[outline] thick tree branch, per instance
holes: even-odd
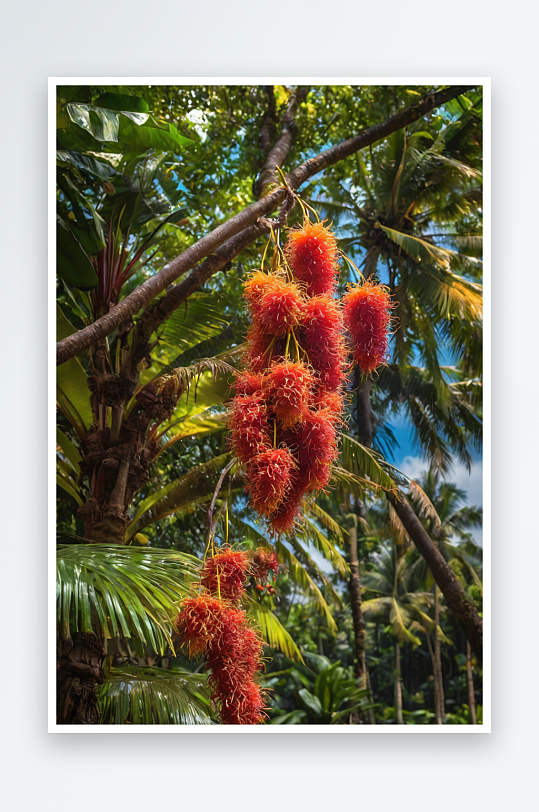
[[[160,293],[168,287],[179,277],[195,266],[199,261],[213,252],[222,244],[276,209],[286,197],[286,188],[280,187],[219,226],[187,249],[139,287],[94,323],[57,343],[57,363],[61,364],[94,344],[128,321]],[[290,188],[295,190],[312,176],[363,148],[412,123],[430,111],[467,91],[469,87],[457,86],[430,94],[416,104],[401,111],[388,119],[382,124],[368,128],[358,135],[324,151],[295,169],[287,178]]]
[[[482,662],[483,634],[482,621],[477,611],[475,604],[467,594],[439,550],[433,542],[408,502],[404,496],[400,499],[389,493],[388,498],[417,549],[427,563],[438,586],[444,595],[449,609],[462,629],[478,660]]]
[[[288,155],[289,151],[294,139],[296,128],[296,115],[298,107],[308,94],[309,87],[299,86],[291,95],[287,109],[283,117],[281,135],[275,144],[268,152],[262,169],[253,187],[253,191],[256,197],[261,197],[269,187],[280,184],[277,167],[281,168]]]

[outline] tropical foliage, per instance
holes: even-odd
[[[246,580],[242,606],[264,639],[265,672],[259,683],[269,698],[267,724],[475,724],[481,721],[481,663],[439,582],[437,570],[421,555],[392,498],[411,507],[480,623],[482,590],[481,549],[476,542],[482,512],[450,478],[454,461],[472,467],[481,449],[481,214],[482,106],[480,88],[322,86],[309,88],[243,86],[149,87],[57,87],[57,339],[68,356],[57,369],[57,585],[59,692],[59,724],[213,724],[219,721],[202,665],[188,658],[175,624],[181,602],[198,594],[202,562],[219,546],[246,551],[262,548],[276,554],[280,564],[275,583]],[[273,535],[247,502],[243,470],[230,448],[228,411],[236,371],[241,368],[248,321],[241,288],[249,270],[280,261],[288,227],[301,223],[306,212],[330,220],[340,250],[338,292],[363,278],[385,284],[395,304],[387,364],[366,379],[350,356],[344,423],[339,433],[339,454],[328,489],[305,502],[303,520],[291,534]],[[293,168],[361,131],[382,123],[433,93],[445,94],[435,106],[331,163],[293,192]],[[277,193],[284,195],[262,216],[243,222],[159,289],[156,282],[203,239]],[[424,478],[410,482],[397,465],[408,430],[425,465]],[[82,703],[72,684],[84,674],[87,704]],[[353,578],[358,579],[361,608],[354,606]]]

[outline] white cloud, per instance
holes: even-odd
[[[483,465],[482,460],[477,460],[472,464],[470,472],[462,463],[454,463],[450,471],[445,477],[446,481],[454,483],[466,493],[466,504],[474,506],[483,506]],[[428,466],[423,458],[416,456],[406,456],[397,467],[411,479],[416,479],[428,470]],[[482,546],[482,528],[471,531],[475,541],[480,546]]]

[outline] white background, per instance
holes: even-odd
[[[2,572],[0,579],[2,642],[0,725],[3,805],[6,810],[46,809],[88,811],[100,806],[194,806],[198,809],[287,808],[376,808],[377,812],[434,807],[439,811],[499,804],[527,810],[535,803],[535,686],[538,670],[536,616],[537,531],[535,527],[537,447],[537,344],[535,318],[537,187],[537,12],[522,0],[502,5],[457,0],[446,5],[417,0],[351,5],[315,2],[181,2],[33,3],[12,4],[3,14],[0,47],[3,80],[0,100],[2,264],[1,282],[2,376],[1,416]],[[492,76],[493,144],[493,561],[493,733],[481,735],[180,735],[47,735],[46,632],[46,467],[47,203],[46,168],[47,76],[281,76]]]

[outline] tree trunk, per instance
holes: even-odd
[[[400,652],[400,644],[395,641],[395,663],[394,686],[394,701],[397,724],[401,725],[404,724],[402,709],[402,692],[401,681]]]
[[[473,726],[477,724],[474,688],[471,661],[471,648],[468,639],[466,642],[466,664],[467,680],[469,707]]]
[[[99,638],[92,633],[78,632],[69,640],[58,637],[57,668],[57,725],[90,725],[99,723],[99,713],[96,692],[96,687],[104,681],[102,664],[105,652]]]
[[[372,444],[372,422],[371,415],[370,394],[372,387],[372,380],[369,378],[359,379],[359,368],[357,368],[357,390],[356,413],[358,432],[358,441],[363,445],[370,448]]]
[[[436,720],[437,724],[443,724],[443,719],[445,715],[445,704],[443,684],[443,678],[441,658],[440,640],[439,635],[439,622],[440,618],[439,605],[439,593],[438,588],[435,584],[434,588],[435,600],[435,618],[434,641],[434,658],[435,670],[434,674],[435,690],[435,704]]]
[[[482,646],[483,632],[482,621],[478,614],[476,606],[467,594],[440,552],[432,541],[403,494],[398,497],[393,494],[387,494],[389,499],[411,539],[429,567],[438,586],[444,595],[448,607],[469,641],[478,660],[482,662]]]

